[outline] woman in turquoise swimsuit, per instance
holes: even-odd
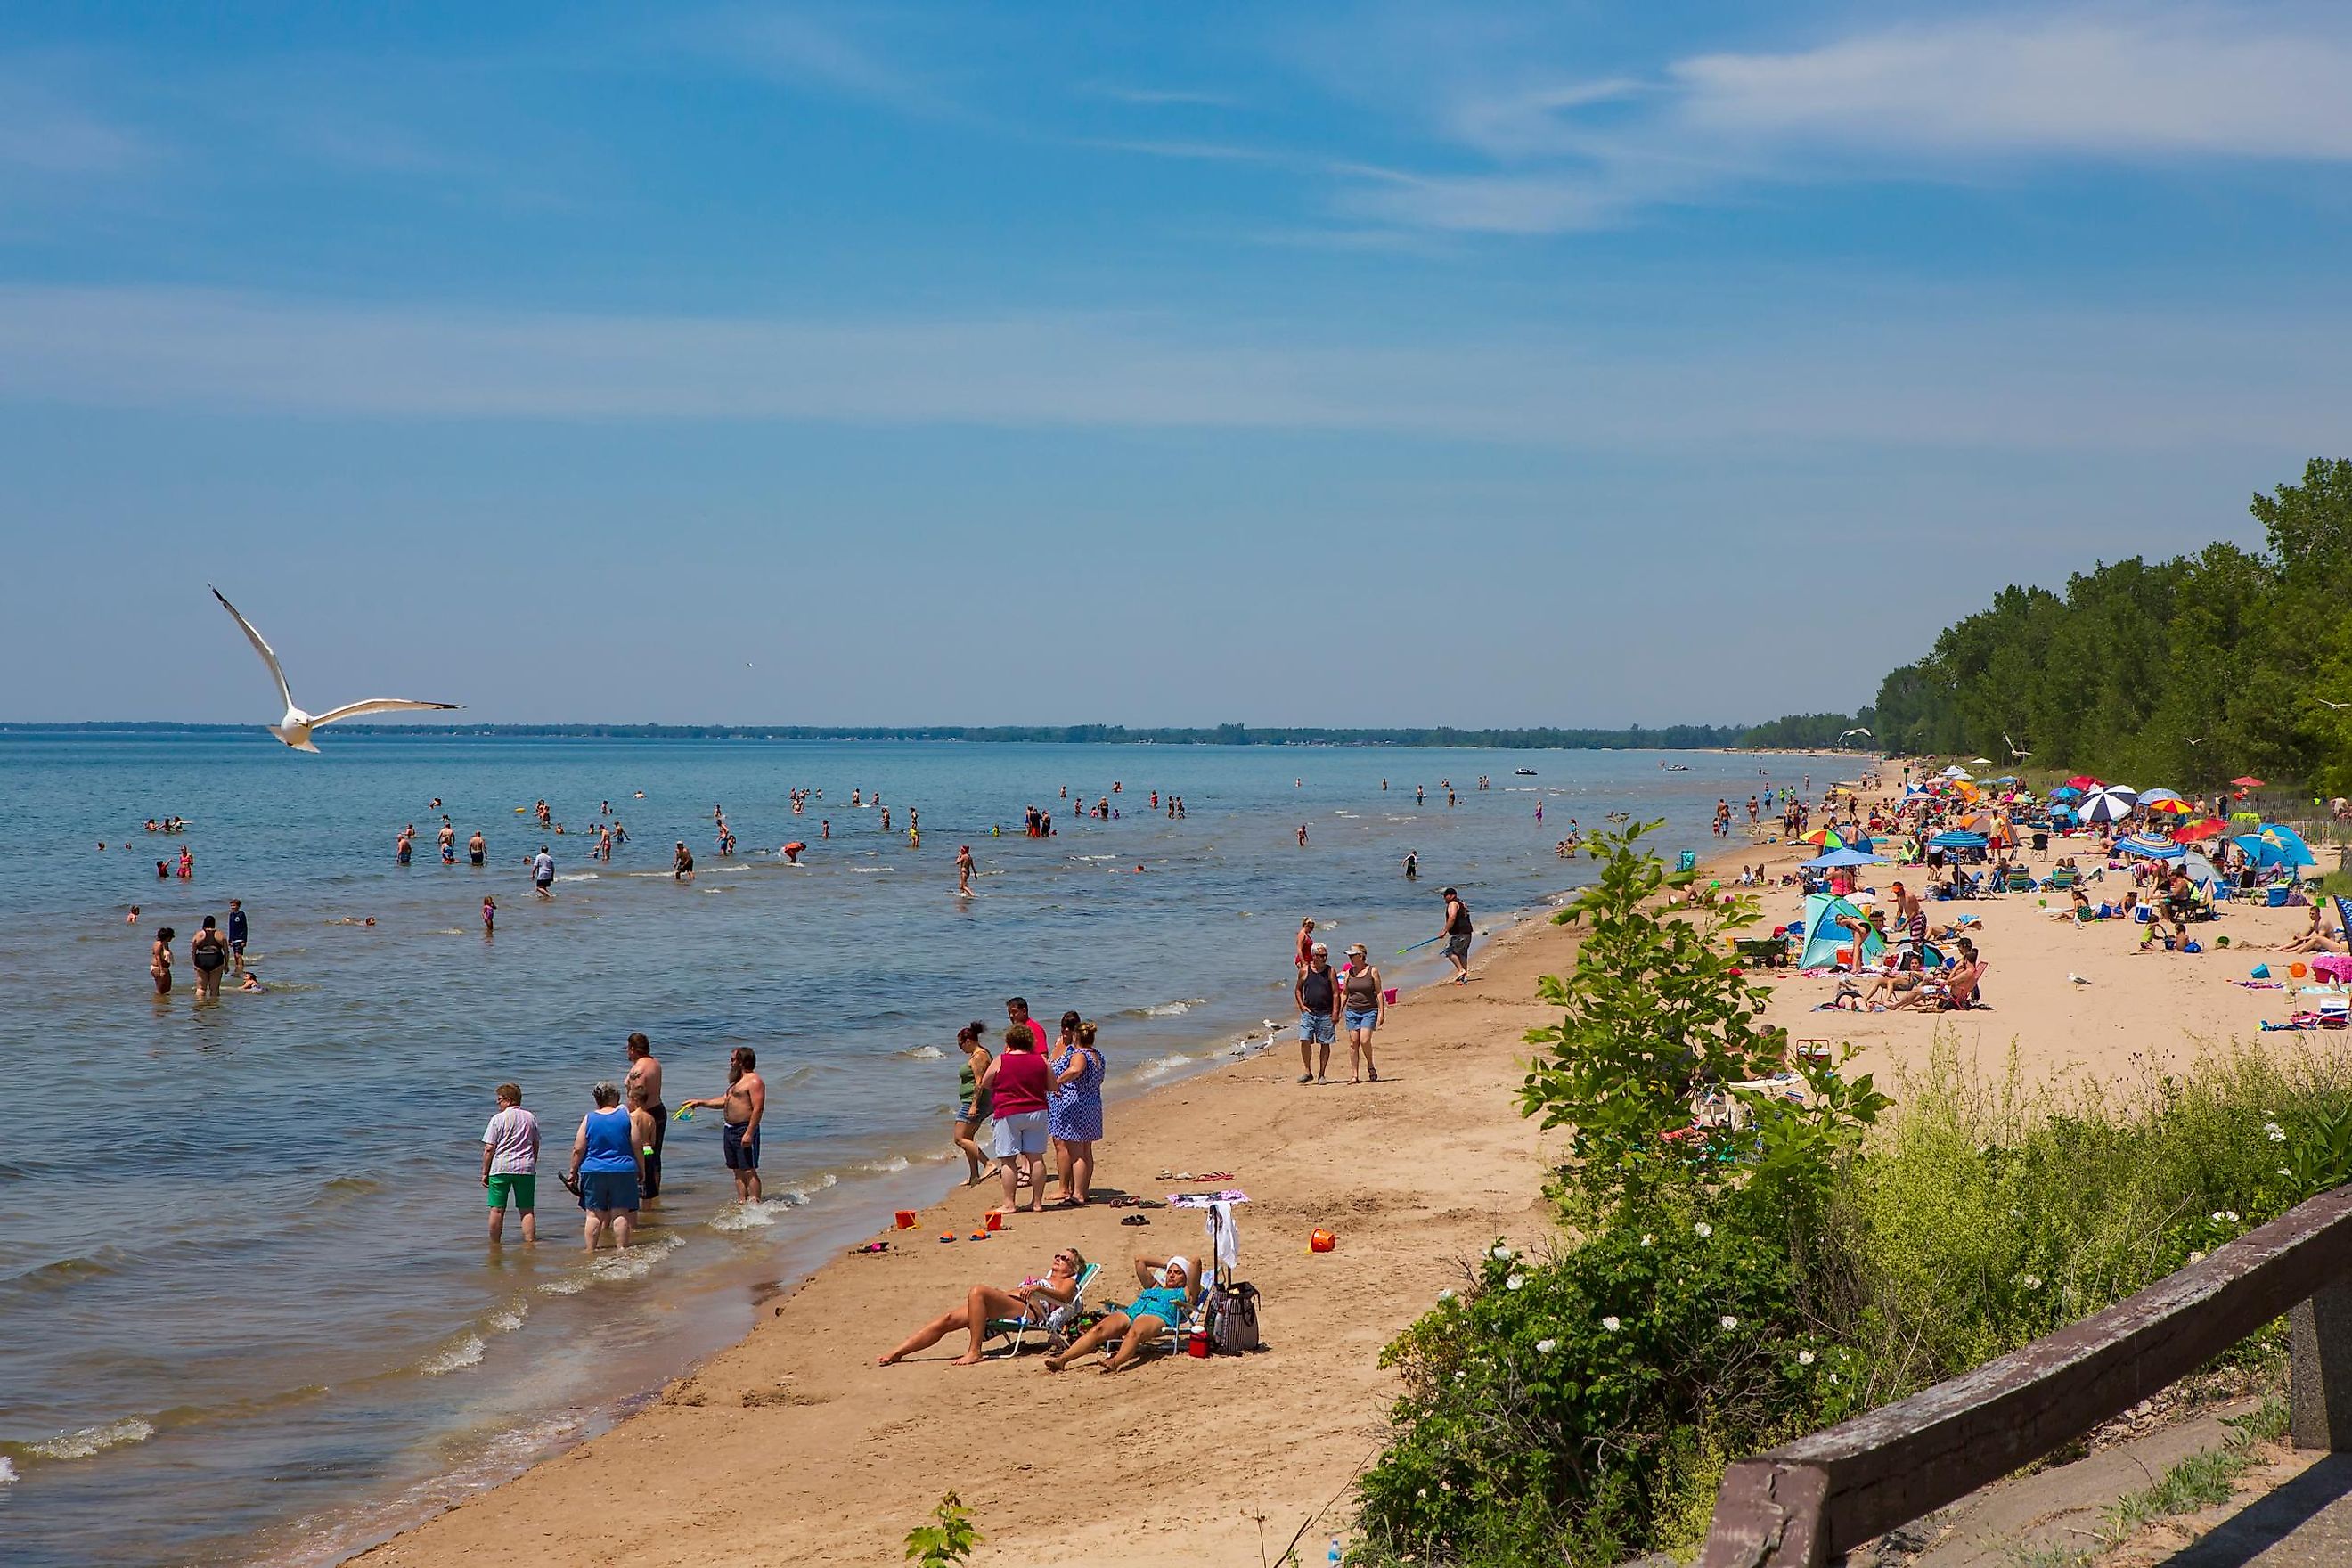
[[[1101,1369],[1106,1375],[1116,1373],[1132,1363],[1145,1349],[1189,1321],[1199,1293],[1192,1265],[1180,1256],[1164,1261],[1138,1258],[1139,1272],[1148,1279],[1156,1276],[1162,1283],[1144,1289],[1125,1308],[1115,1308],[1066,1350],[1045,1358],[1045,1370],[1055,1373],[1113,1338],[1123,1339],[1118,1350]]]

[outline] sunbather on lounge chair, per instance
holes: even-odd
[[[1042,1324],[1045,1314],[1055,1307],[1067,1305],[1075,1295],[1077,1278],[1085,1268],[1085,1259],[1074,1247],[1055,1254],[1046,1278],[1027,1279],[1011,1290],[977,1283],[971,1287],[964,1303],[931,1321],[877,1363],[886,1367],[931,1345],[960,1329],[970,1332],[969,1349],[951,1364],[971,1365],[982,1363],[986,1327],[991,1318],[1027,1319]]]
[[[1139,1279],[1147,1281],[1156,1277],[1161,1283],[1147,1286],[1124,1308],[1115,1307],[1066,1350],[1045,1357],[1044,1364],[1048,1372],[1058,1372],[1114,1337],[1122,1340],[1118,1350],[1101,1369],[1108,1376],[1130,1365],[1145,1349],[1181,1326],[1189,1319],[1199,1292],[1190,1262],[1180,1257],[1160,1261],[1143,1258],[1137,1258]]]

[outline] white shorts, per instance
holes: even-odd
[[[1010,1158],[1017,1154],[1044,1154],[1048,1145],[1047,1111],[1041,1110],[995,1119],[993,1154],[1000,1159]]]

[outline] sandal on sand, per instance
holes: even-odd
[[[1149,1226],[1150,1222],[1147,1216],[1139,1214],[1125,1216],[1119,1222],[1122,1226]]]
[[[1307,1084],[1315,1081],[1314,1076],[1310,1073],[1302,1073],[1297,1081],[1301,1084]]]
[[[1377,1083],[1381,1081],[1380,1076],[1377,1069],[1370,1069],[1369,1074],[1369,1080],[1373,1083]]]

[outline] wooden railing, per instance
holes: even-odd
[[[1837,1555],[2036,1460],[2176,1382],[2283,1314],[2291,1316],[2291,1434],[2297,1447],[2352,1448],[2352,1185],[2318,1196],[2120,1303],[1951,1381],[1728,1468],[1723,1480],[1700,1568],[1820,1568]]]

